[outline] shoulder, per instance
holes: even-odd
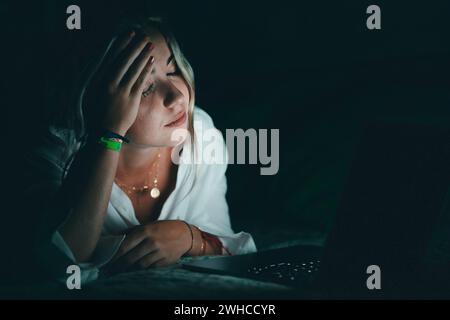
[[[197,136],[196,138],[196,142],[205,145],[205,143],[221,145],[224,145],[224,141],[222,133],[219,129],[217,129],[213,120],[211,116],[203,109],[197,106],[195,106],[193,113],[193,122],[194,131]]]
[[[226,170],[228,162],[228,154],[224,138],[221,131],[217,129],[211,116],[203,109],[197,106],[194,107],[193,123],[195,135],[195,163],[198,164],[201,171],[207,174],[222,175]]]
[[[216,128],[213,120],[211,116],[203,109],[197,106],[194,109],[194,114],[193,118],[194,122],[195,141],[200,149],[203,153],[203,159],[208,159],[210,153],[214,150],[218,152],[224,156],[227,156],[226,150],[225,143],[222,132]],[[213,158],[213,162],[217,162]]]
[[[77,142],[76,136],[74,130],[52,126],[49,126],[41,129],[34,137],[34,143],[24,154],[24,159],[28,165],[35,167],[37,166],[41,169],[54,169],[61,171],[64,169],[66,162],[73,151],[74,152],[79,146],[79,142]]]
[[[215,129],[214,121],[213,120],[211,116],[203,109],[197,106],[195,106],[193,111],[194,129],[194,130],[209,129]]]

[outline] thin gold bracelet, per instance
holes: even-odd
[[[206,242],[204,238],[203,237],[202,235],[202,244],[201,248],[200,252],[201,251],[200,255],[202,256],[205,255],[206,246]]]
[[[182,220],[179,221],[183,221],[181,222],[185,223],[189,230],[191,234],[191,245],[189,249],[183,254],[184,256],[188,254],[192,249],[194,244],[194,237],[193,232],[191,227],[186,221]]]

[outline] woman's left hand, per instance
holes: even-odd
[[[166,266],[174,263],[184,254],[190,249],[192,238],[188,226],[184,222],[177,220],[167,220],[165,221],[159,221],[149,224],[135,227],[129,230],[125,238],[112,261],[107,268],[109,272],[114,273],[128,270],[145,269],[154,266]]]

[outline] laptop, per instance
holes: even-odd
[[[450,130],[446,128],[413,125],[371,124],[365,128],[354,158],[348,179],[337,210],[334,223],[324,246],[294,246],[229,257],[217,257],[184,263],[182,267],[195,271],[230,275],[283,284],[295,288],[313,292],[320,292],[324,297],[337,298],[400,298],[412,297],[413,292],[420,290],[421,264],[427,253],[427,246],[437,220],[444,212],[450,184]],[[377,288],[368,288],[368,279],[372,274],[369,266],[379,267],[380,283]]]

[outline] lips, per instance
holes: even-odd
[[[186,118],[186,112],[184,111],[177,115],[173,121],[165,125],[167,127],[171,127],[178,126],[184,123]]]

